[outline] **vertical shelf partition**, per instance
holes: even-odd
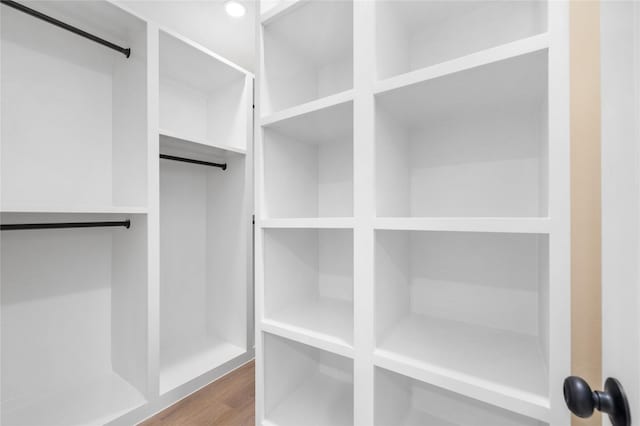
[[[562,398],[561,381],[569,373],[568,186],[568,13],[566,4],[542,1],[429,1],[319,2],[311,1],[285,2],[264,10],[258,20],[260,55],[258,112],[261,126],[256,129],[257,182],[256,279],[257,424],[286,425],[303,421],[316,425],[336,424],[303,400],[305,392],[292,393],[295,384],[306,390],[309,361],[342,355],[353,363],[353,416],[345,423],[361,426],[496,424],[534,426],[569,424]],[[329,51],[342,58],[350,51],[353,56],[353,89],[345,92],[319,90],[317,67],[308,64],[329,63]],[[325,306],[322,275],[332,278],[332,290],[346,291],[346,262],[351,256],[352,295],[348,323],[343,311],[327,308],[319,313],[317,306]],[[284,380],[276,356],[294,347],[308,354]],[[340,47],[325,24],[330,15],[342,36]],[[319,390],[315,403],[331,405],[332,399]],[[342,73],[333,80],[343,90],[350,89]],[[332,254],[334,267],[323,263],[323,250]],[[353,157],[336,160],[338,147]],[[351,234],[352,252],[343,236]],[[334,157],[329,165],[317,159]],[[354,215],[347,222],[335,218]],[[308,60],[300,65],[305,48]],[[323,40],[311,35],[323,32]]]

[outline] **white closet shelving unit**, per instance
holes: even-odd
[[[569,374],[569,305],[568,8],[563,2],[431,1],[303,1],[263,3],[257,25],[260,51],[256,139],[256,290],[257,424],[275,426],[348,424],[362,426],[491,425],[558,425],[570,423],[561,392],[563,378]],[[337,364],[349,366],[349,376],[334,372]]]
[[[49,1],[22,4],[130,50],[130,57],[4,5],[0,6],[2,67],[1,204],[2,224],[44,224],[114,222],[127,226],[54,229],[2,230],[1,245],[2,425],[133,425],[253,357],[251,262],[252,159],[252,75],[191,41],[163,29],[108,1],[75,2]],[[226,169],[161,159],[158,154],[226,164]]]

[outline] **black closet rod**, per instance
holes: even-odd
[[[99,37],[94,35],[49,16],[16,2],[12,0],[0,0],[1,3],[42,20],[88,39],[124,54],[129,59],[131,52],[131,48],[124,48]]]
[[[186,158],[168,155],[160,154],[160,158],[170,160],[183,162],[196,164],[209,166],[214,167],[218,167],[223,170],[227,170],[227,163],[216,163]]]
[[[0,225],[0,230],[4,231],[17,230],[26,230],[49,229],[80,228],[109,227],[121,227],[130,228],[130,220],[126,220],[124,221],[113,221],[91,222],[78,222],[56,223],[39,223],[17,224],[4,224]]]

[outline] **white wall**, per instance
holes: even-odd
[[[240,0],[247,8],[247,14],[241,18],[233,18],[227,15],[224,9],[224,0],[211,0],[207,1],[191,0],[118,0],[116,1],[142,17],[181,34],[201,44],[253,73],[255,66],[255,27],[254,17],[256,2],[252,0]]]

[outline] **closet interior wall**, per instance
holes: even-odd
[[[134,424],[253,358],[252,285],[252,74],[183,37],[162,28],[109,1],[76,2],[39,0],[24,5],[131,51],[130,57],[5,4],[1,5],[1,148],[0,204],[2,225],[22,225],[0,234],[2,425]],[[159,158],[159,154],[226,165],[226,169]]]
[[[269,426],[294,426],[313,418],[315,425],[395,426],[400,425],[568,425],[560,383],[569,373],[569,318],[568,91],[568,12],[566,4],[543,1],[299,1],[263,1],[256,25],[259,51],[256,112],[256,318],[257,424]]]

